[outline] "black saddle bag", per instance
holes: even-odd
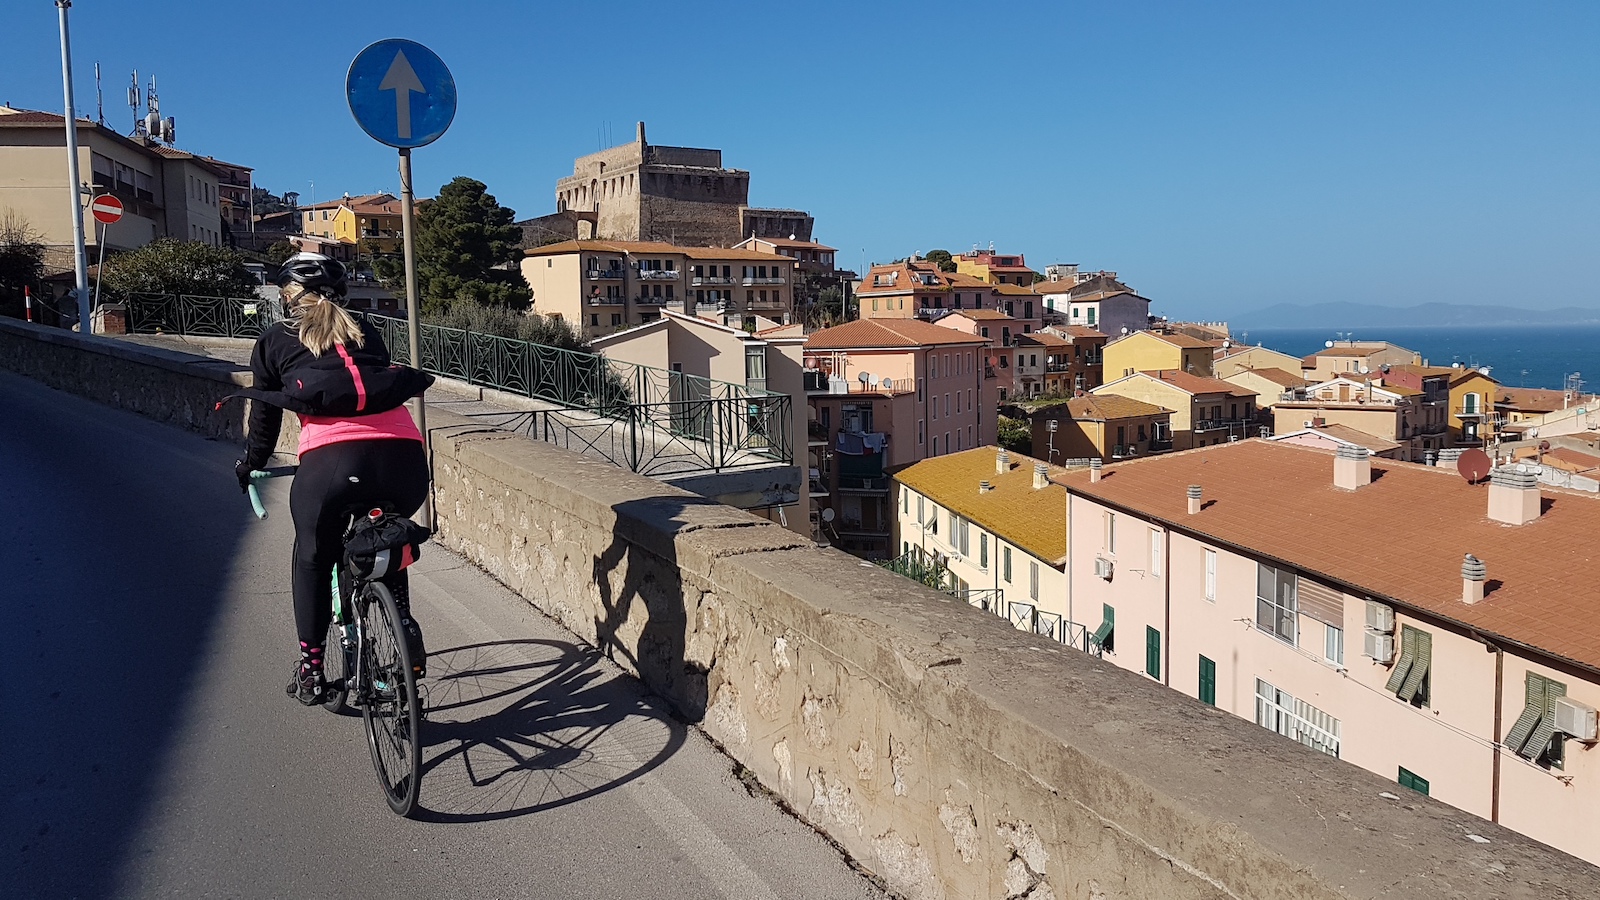
[[[431,531],[405,517],[386,513],[375,519],[368,516],[362,516],[356,521],[345,543],[344,565],[347,571],[356,577],[367,580],[381,579],[407,567],[420,558],[421,546],[431,535]]]

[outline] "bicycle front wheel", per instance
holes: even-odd
[[[373,764],[391,810],[407,817],[415,810],[419,794],[421,772],[420,711],[415,678],[399,611],[390,588],[376,581],[365,584],[355,602],[363,623],[360,646],[362,714]]]

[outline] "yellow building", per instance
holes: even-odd
[[[1106,461],[1146,455],[1172,449],[1171,410],[1129,397],[1108,394],[1083,396],[1038,411],[1031,418],[1033,455],[1063,465],[1069,460],[1097,457]],[[1052,420],[1056,426],[1053,432],[1050,427]]]
[[[1175,449],[1182,450],[1251,437],[1260,432],[1255,422],[1255,392],[1223,381],[1169,369],[1134,373],[1107,383],[1091,392],[1091,396],[1113,395],[1135,399],[1171,411],[1171,438]]]
[[[1449,381],[1449,425],[1452,444],[1474,446],[1494,438],[1497,432],[1496,400],[1500,392],[1500,383],[1479,369],[1462,368]]]
[[[953,257],[957,273],[971,276],[990,284],[1007,284],[1027,287],[1033,285],[1041,276],[1026,265],[1024,256],[1020,254],[1010,255],[997,253],[992,249],[985,251],[975,249],[969,253],[963,253]]]
[[[377,254],[393,254],[402,252],[401,202],[391,194],[378,194],[343,198],[300,208],[302,235],[338,243],[340,252],[329,254],[341,259],[358,260]]]
[[[1302,359],[1260,346],[1230,346],[1214,354],[1213,371],[1215,377],[1226,379],[1240,371],[1252,369],[1276,369],[1300,375],[1302,371]]]
[[[1165,334],[1149,331],[1139,331],[1115,338],[1105,345],[1103,353],[1103,372],[1107,381],[1146,371],[1173,370],[1204,378],[1211,378],[1213,373],[1213,348],[1210,343],[1182,334]]]

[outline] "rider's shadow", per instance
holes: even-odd
[[[600,668],[600,654],[593,649],[562,641],[526,639],[476,644],[430,653],[425,703],[423,789],[418,819],[441,822],[473,822],[515,817],[580,801],[642,776],[670,757],[685,741],[685,727],[632,679]]]

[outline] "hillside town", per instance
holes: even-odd
[[[1306,357],[1237,339],[1225,321],[1174,321],[1155,313],[1136,275],[987,244],[922,252],[908,233],[903,257],[850,269],[807,210],[751,205],[753,173],[726,164],[721,150],[650,143],[641,121],[629,141],[580,157],[551,185],[549,213],[516,219],[515,259],[500,269],[532,298],[515,314],[563,324],[593,353],[669,375],[680,407],[727,386],[743,397],[787,396],[794,486],[736,504],[817,543],[894,570],[1043,638],[1123,669],[1589,861],[1600,862],[1600,755],[1592,756],[1600,696],[1600,637],[1589,602],[1600,516],[1600,399],[1580,391],[1509,387],[1484,366],[1440,365],[1388,340],[1333,340]],[[84,178],[127,209],[117,226],[97,231],[85,210],[89,258],[115,258],[164,238],[236,250],[264,287],[286,248],[333,256],[356,274],[350,307],[379,316],[404,314],[390,275],[400,240],[401,201],[392,193],[271,194],[254,183],[252,166],[181,149],[160,129],[127,134],[87,118],[78,122]],[[71,218],[62,212],[61,115],[0,108],[0,208],[26,221],[47,253],[29,318],[72,328]],[[108,302],[92,326],[115,334],[117,316]]]

